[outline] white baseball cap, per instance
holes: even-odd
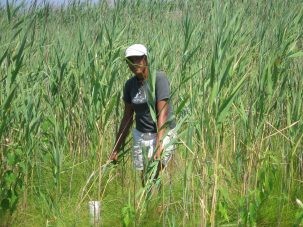
[[[141,56],[146,55],[147,57],[147,49],[144,45],[140,44],[134,44],[130,46],[126,49],[125,53],[125,57],[136,56]]]

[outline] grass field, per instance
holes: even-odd
[[[229,1],[157,1],[148,1],[121,1],[114,7],[108,7],[105,3],[95,4],[71,4],[65,8],[45,6],[37,8],[31,7],[25,9],[16,5],[6,4],[0,11],[0,186],[0,226],[89,226],[88,200],[100,200],[102,205],[101,226],[303,226],[303,220],[303,92],[303,6],[300,0],[257,1],[253,0]],[[160,69],[166,72],[171,83],[172,101],[177,120],[178,136],[177,140],[178,148],[170,165],[152,191],[151,198],[146,188],[141,188],[139,173],[133,170],[131,156],[131,135],[127,141],[119,165],[102,168],[112,148],[123,111],[122,90],[125,81],[131,76],[124,59],[124,49],[132,43],[144,43],[149,49],[150,72]]]

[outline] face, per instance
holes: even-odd
[[[144,79],[145,75],[146,77],[147,67],[147,61],[146,56],[131,56],[127,58],[126,61],[131,71],[140,79]]]

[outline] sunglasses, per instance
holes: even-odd
[[[141,60],[145,57],[143,56],[132,56],[130,57],[126,57],[125,60],[127,64],[137,66],[135,65],[139,65],[134,63]]]

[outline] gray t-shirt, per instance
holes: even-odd
[[[126,81],[124,88],[123,94],[123,98],[125,102],[132,104],[135,112],[136,129],[141,132],[145,133],[149,132],[156,133],[157,131],[157,127],[156,123],[152,119],[147,101],[148,101],[148,90],[149,88],[148,81],[144,81],[143,83],[138,80],[136,76],[133,77]],[[170,129],[174,128],[176,124],[174,119],[173,114],[172,107],[169,101],[170,97],[170,90],[169,83],[166,76],[164,72],[157,72],[156,77],[155,93],[156,97],[156,101],[167,100],[168,102],[168,124]]]

